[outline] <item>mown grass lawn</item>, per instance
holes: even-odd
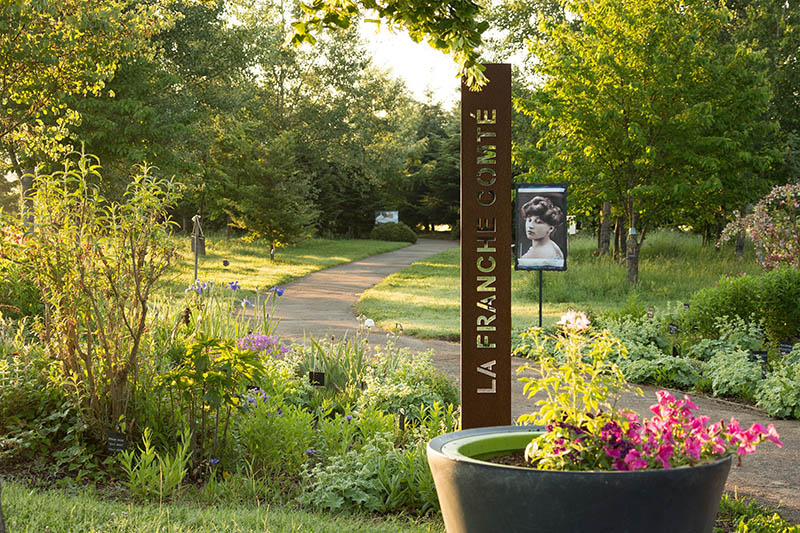
[[[269,260],[269,249],[266,243],[259,241],[250,242],[241,238],[227,238],[223,233],[206,235],[206,254],[198,259],[198,281],[214,281],[218,286],[238,280],[242,288],[242,296],[248,296],[271,287],[284,284],[313,272],[366,257],[398,249],[409,245],[409,243],[354,239],[310,239],[293,246],[279,248],[276,252],[274,261]],[[161,290],[162,295],[181,294],[194,279],[194,255],[190,248],[190,239],[186,237],[177,238],[179,257],[164,277]],[[228,266],[222,264],[227,259]]]
[[[640,284],[633,289],[627,283],[625,266],[614,262],[610,257],[595,257],[596,243],[594,237],[578,236],[569,242],[566,272],[543,272],[543,325],[553,324],[569,308],[602,313],[630,303],[662,310],[689,300],[697,290],[715,285],[722,276],[763,271],[751,251],[742,259],[735,258],[731,248],[716,249],[712,246],[703,246],[699,236],[673,231],[660,231],[650,236],[643,245],[640,258]],[[357,305],[358,311],[373,319],[380,326],[390,330],[399,322],[405,333],[425,338],[458,339],[460,294],[459,250],[455,248],[425,259],[389,277],[363,294]],[[512,330],[519,331],[538,321],[538,272],[517,270],[512,276]]]
[[[31,489],[17,483],[3,482],[3,507],[9,532],[64,533],[197,533],[204,532],[247,533],[309,532],[322,533],[361,532],[366,533],[409,533],[444,532],[443,524],[438,517],[413,521],[395,516],[386,518],[378,517],[312,512],[281,505],[236,504],[202,505],[188,503],[146,504],[118,501],[100,497],[92,491],[81,489],[76,491]]]

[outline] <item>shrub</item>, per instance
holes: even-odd
[[[762,320],[767,337],[773,341],[796,338],[800,335],[800,308],[797,304],[800,299],[800,271],[790,268],[779,268],[758,276],[743,275],[739,277],[722,279],[716,287],[701,290],[693,297],[690,309],[681,314],[681,320],[685,328],[695,326],[701,335],[718,336],[720,331],[716,322],[718,317],[736,317],[749,322]]]
[[[423,513],[439,507],[432,476],[426,460],[424,441],[405,449],[395,448],[390,440],[377,438],[367,443],[358,451],[354,450],[332,457],[328,464],[318,464],[304,475],[305,492],[300,498],[301,502],[312,507],[328,510],[341,510],[364,509],[377,512],[388,512],[403,509],[414,509]]]
[[[3,255],[0,259],[0,314],[15,319],[27,316],[41,316],[44,307],[41,298],[40,292],[30,277],[25,275],[19,265],[14,263],[11,259]],[[10,228],[3,228],[4,231],[0,232],[0,239],[21,238],[11,234]]]
[[[72,471],[81,469],[90,457],[81,443],[86,427],[79,419],[77,411],[69,401],[64,390],[54,386],[49,379],[52,367],[39,344],[28,344],[30,334],[26,320],[14,321],[0,316],[0,462],[36,459],[42,465],[54,465],[60,470]]]
[[[726,351],[719,351],[706,365],[706,377],[710,379],[712,391],[715,396],[721,396],[736,397],[747,400],[753,399],[757,388],[762,378],[762,369],[759,364],[750,360],[748,352],[738,349]]]
[[[433,366],[431,352],[412,354],[404,349],[395,354],[388,351],[377,356],[384,364],[378,363],[378,368],[366,376],[365,382],[366,387],[358,401],[358,408],[370,407],[393,413],[403,413],[409,420],[420,421],[425,413],[424,407],[438,403],[444,405],[459,403],[459,389],[445,376]],[[390,359],[392,364],[386,364]]]
[[[312,414],[297,406],[282,404],[279,400],[266,396],[254,398],[255,404],[241,420],[239,428],[239,441],[245,452],[245,457],[255,471],[268,473],[274,476],[295,479],[301,472],[303,467],[316,452],[312,447],[312,443],[314,431]]]
[[[798,345],[769,373],[759,387],[756,394],[757,405],[765,409],[771,417],[800,419],[800,345]]]
[[[406,242],[415,243],[417,240],[417,235],[411,228],[402,222],[396,223],[388,223],[379,225],[374,227],[370,234],[370,238],[376,240]]]
[[[49,357],[59,363],[65,387],[73,393],[74,401],[98,438],[108,429],[118,429],[127,412],[136,381],[141,342],[146,330],[149,299],[154,286],[169,265],[175,251],[170,241],[168,211],[177,199],[177,192],[171,183],[154,178],[146,166],[130,179],[123,203],[107,202],[90,182],[100,177],[100,167],[94,160],[81,154],[79,161],[65,161],[63,170],[34,178],[31,214],[35,224],[25,232],[25,239],[15,242],[0,238],[0,256],[18,258],[21,271],[39,287],[45,308],[42,335]],[[4,221],[12,227],[16,221]],[[18,226],[12,231],[23,232]]]
[[[685,358],[665,355],[650,359],[621,359],[618,364],[627,380],[634,383],[644,383],[668,387],[676,387],[684,390],[693,387],[700,377],[698,370],[692,362]]]
[[[201,337],[187,347],[185,356],[180,365],[157,377],[157,384],[180,400],[185,408],[184,416],[194,437],[190,447],[195,464],[216,457],[218,449],[225,444],[232,411],[242,405],[241,395],[248,385],[253,385],[263,378],[265,370],[262,362],[256,351],[238,349],[232,341]]]
[[[708,361],[718,353],[739,349],[747,351],[757,351],[762,349],[764,344],[764,337],[763,330],[759,324],[746,321],[738,317],[729,318],[725,316],[715,319],[714,327],[719,333],[719,337],[715,339],[702,339],[690,347],[687,352],[688,356],[701,361]]]

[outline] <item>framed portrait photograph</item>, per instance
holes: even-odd
[[[516,195],[514,204],[515,252],[515,270],[566,270],[567,241],[567,184],[515,184]]]

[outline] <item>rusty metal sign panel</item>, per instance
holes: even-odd
[[[461,380],[462,429],[511,424],[511,301],[511,209],[511,69],[509,64],[487,64],[485,73],[490,83],[480,91],[472,91],[462,83],[461,94]]]

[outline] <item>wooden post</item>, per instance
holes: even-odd
[[[472,91],[462,83],[461,92],[461,394],[463,429],[511,424],[511,386],[510,341],[511,319],[510,305],[511,287],[511,72],[510,64],[487,64],[485,73],[490,83],[480,91]]]

